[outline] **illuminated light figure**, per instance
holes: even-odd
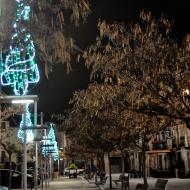
[[[23,144],[24,140],[24,133],[23,129],[25,128],[26,129],[27,129],[27,130],[26,135],[26,143],[29,143],[33,141],[34,137],[33,131],[30,129],[29,129],[26,128],[31,128],[33,127],[33,125],[30,118],[31,115],[29,111],[29,104],[26,104],[24,107],[25,111],[24,109],[25,113],[23,114],[22,115],[22,120],[20,124],[20,128],[18,132],[18,138],[20,138]]]
[[[0,76],[3,71],[4,66],[3,62],[2,53],[2,49],[0,47]]]
[[[59,156],[58,155],[58,149],[57,142],[56,140],[54,131],[53,126],[55,126],[54,124],[50,123],[50,129],[48,134],[47,139],[45,139],[43,140],[42,153],[44,156],[48,156],[46,155],[50,152],[51,153],[53,158],[55,161],[58,160]]]
[[[16,20],[13,25],[13,32],[11,40],[12,40],[11,44],[9,48],[9,52],[7,56],[6,57],[4,65],[3,72],[1,72],[1,84],[6,86],[10,86],[13,88],[15,96],[16,95],[24,95],[27,93],[28,89],[28,85],[32,83],[37,83],[40,79],[37,65],[34,60],[35,56],[35,49],[33,41],[31,37],[31,35],[27,30],[26,25],[29,20],[30,6],[25,3],[25,0],[16,0],[17,4],[17,7]]]
[[[2,53],[1,52],[0,67],[0,72],[1,84],[5,86],[11,86],[13,89],[15,95],[21,96],[27,94],[29,84],[33,84],[38,82],[40,78],[38,68],[35,62],[35,49],[33,41],[31,35],[26,27],[30,18],[29,17],[30,13],[30,9],[29,0],[16,0],[17,6],[16,15],[16,19],[13,25],[13,33],[11,39],[11,43],[8,54],[6,55],[4,64],[2,58]],[[18,136],[23,143],[23,137],[24,133],[23,130],[23,126],[29,127],[33,126],[30,117],[29,108],[29,104],[26,104],[25,107],[26,120],[24,122],[24,114],[22,114],[22,120],[20,124],[20,128],[18,132]],[[26,130],[26,142],[33,141],[33,134],[32,130]]]

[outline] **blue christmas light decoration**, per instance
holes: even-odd
[[[2,49],[0,47],[0,76],[3,71],[4,66],[3,63],[2,53]]]
[[[28,89],[28,85],[32,83],[37,83],[40,79],[37,65],[35,62],[35,49],[33,41],[31,35],[27,29],[26,27],[28,20],[29,22],[30,7],[28,3],[27,5],[27,0],[16,0],[17,4],[16,20],[13,24],[13,33],[11,39],[12,41],[10,46],[8,55],[6,57],[4,65],[3,72],[1,72],[1,84],[6,86],[10,86],[13,88],[15,96],[16,95],[24,95],[27,93]]]
[[[52,156],[55,161],[58,160],[59,157],[58,152],[58,148],[56,139],[54,129],[53,127],[55,126],[54,124],[50,123],[50,127],[49,132],[47,136],[47,140],[46,137],[43,141],[42,148],[42,153],[45,158],[49,153],[53,155]]]
[[[26,113],[22,114],[22,120],[20,124],[20,128],[18,132],[18,138],[20,138],[23,144],[24,142],[24,133],[23,128],[32,128],[33,126],[33,125],[31,121],[31,117],[30,117],[31,115],[29,111],[29,104],[26,104],[24,108],[26,109],[24,110],[25,112]],[[34,138],[34,135],[32,130],[31,129],[27,129],[26,136],[26,143],[32,142]]]
[[[27,94],[29,84],[33,84],[38,82],[40,78],[38,69],[37,65],[35,61],[35,54],[36,54],[33,40],[29,31],[26,26],[27,26],[30,19],[30,9],[29,0],[16,0],[17,7],[16,14],[16,19],[13,25],[13,31],[11,39],[11,44],[9,48],[9,51],[5,58],[5,61],[3,61],[2,56],[2,52],[0,52],[1,56],[0,61],[0,76],[1,84],[5,86],[11,86],[13,89],[15,95],[21,96]],[[24,110],[25,108],[25,114],[22,114],[22,120],[20,124],[20,128],[18,132],[18,136],[23,143],[24,136],[23,127],[32,127],[33,125],[31,121],[29,110],[29,104],[26,104]],[[33,141],[33,134],[32,130],[26,130],[26,142]]]

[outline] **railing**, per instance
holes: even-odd
[[[152,145],[152,149],[155,150],[160,150],[167,149],[167,147],[166,142],[156,142],[158,143],[153,143]]]

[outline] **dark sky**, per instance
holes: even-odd
[[[154,16],[158,17],[162,13],[170,19],[176,20],[173,29],[173,38],[181,38],[190,31],[190,27],[189,23],[190,13],[188,4],[188,0],[173,1],[171,0],[89,0],[93,2],[91,3],[92,14],[88,18],[86,24],[81,24],[79,27],[67,26],[65,33],[72,34],[78,44],[82,49],[90,45],[90,43],[93,43],[97,34],[96,24],[97,24],[99,18],[104,19],[109,22],[118,21],[118,22],[133,23],[137,21],[139,16],[140,11],[144,9],[151,11]],[[73,71],[68,75],[67,75],[63,66],[61,65],[56,66],[53,71],[50,75],[48,80],[44,77],[43,70],[41,70],[41,79],[39,83],[36,87],[32,90],[33,94],[37,94],[39,97],[38,110],[40,113],[42,111],[46,114],[56,113],[60,113],[68,107],[69,100],[72,96],[72,94],[75,90],[87,88],[89,81],[89,73],[85,67],[81,64],[77,63],[73,63]]]

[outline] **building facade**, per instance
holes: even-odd
[[[159,177],[190,177],[190,129],[187,128],[185,124],[180,123],[173,127],[169,127],[162,131],[157,134],[153,135],[151,139],[148,144],[146,154],[146,168],[148,176]],[[129,169],[138,171],[141,170],[141,151],[134,151],[130,153],[129,160]]]
[[[152,135],[152,136],[147,146],[146,155],[146,172],[148,176],[159,177],[190,177],[190,130],[183,123],[178,123],[178,125],[173,126],[169,127],[162,131],[156,134]],[[137,178],[141,172],[142,174],[142,152],[137,149],[129,152],[125,160],[125,171],[130,173],[138,174]],[[111,169],[113,173],[121,173],[121,155],[116,151],[111,154],[111,160],[110,158],[111,165]],[[105,165],[106,173],[110,172],[109,171],[109,161],[106,154],[105,159]]]
[[[18,139],[17,137],[18,129],[19,128],[10,126],[9,121],[1,121],[0,124],[0,168],[2,168],[6,167],[6,163],[10,162],[9,161],[9,157],[8,153],[5,149],[3,145],[4,144],[9,151],[9,148],[12,152],[12,154],[11,158],[12,162],[16,164],[16,165],[21,163],[22,161],[22,157],[23,147],[21,143]],[[27,159],[28,161],[32,161],[33,159],[33,145],[27,145],[27,150],[28,148],[27,155]]]

